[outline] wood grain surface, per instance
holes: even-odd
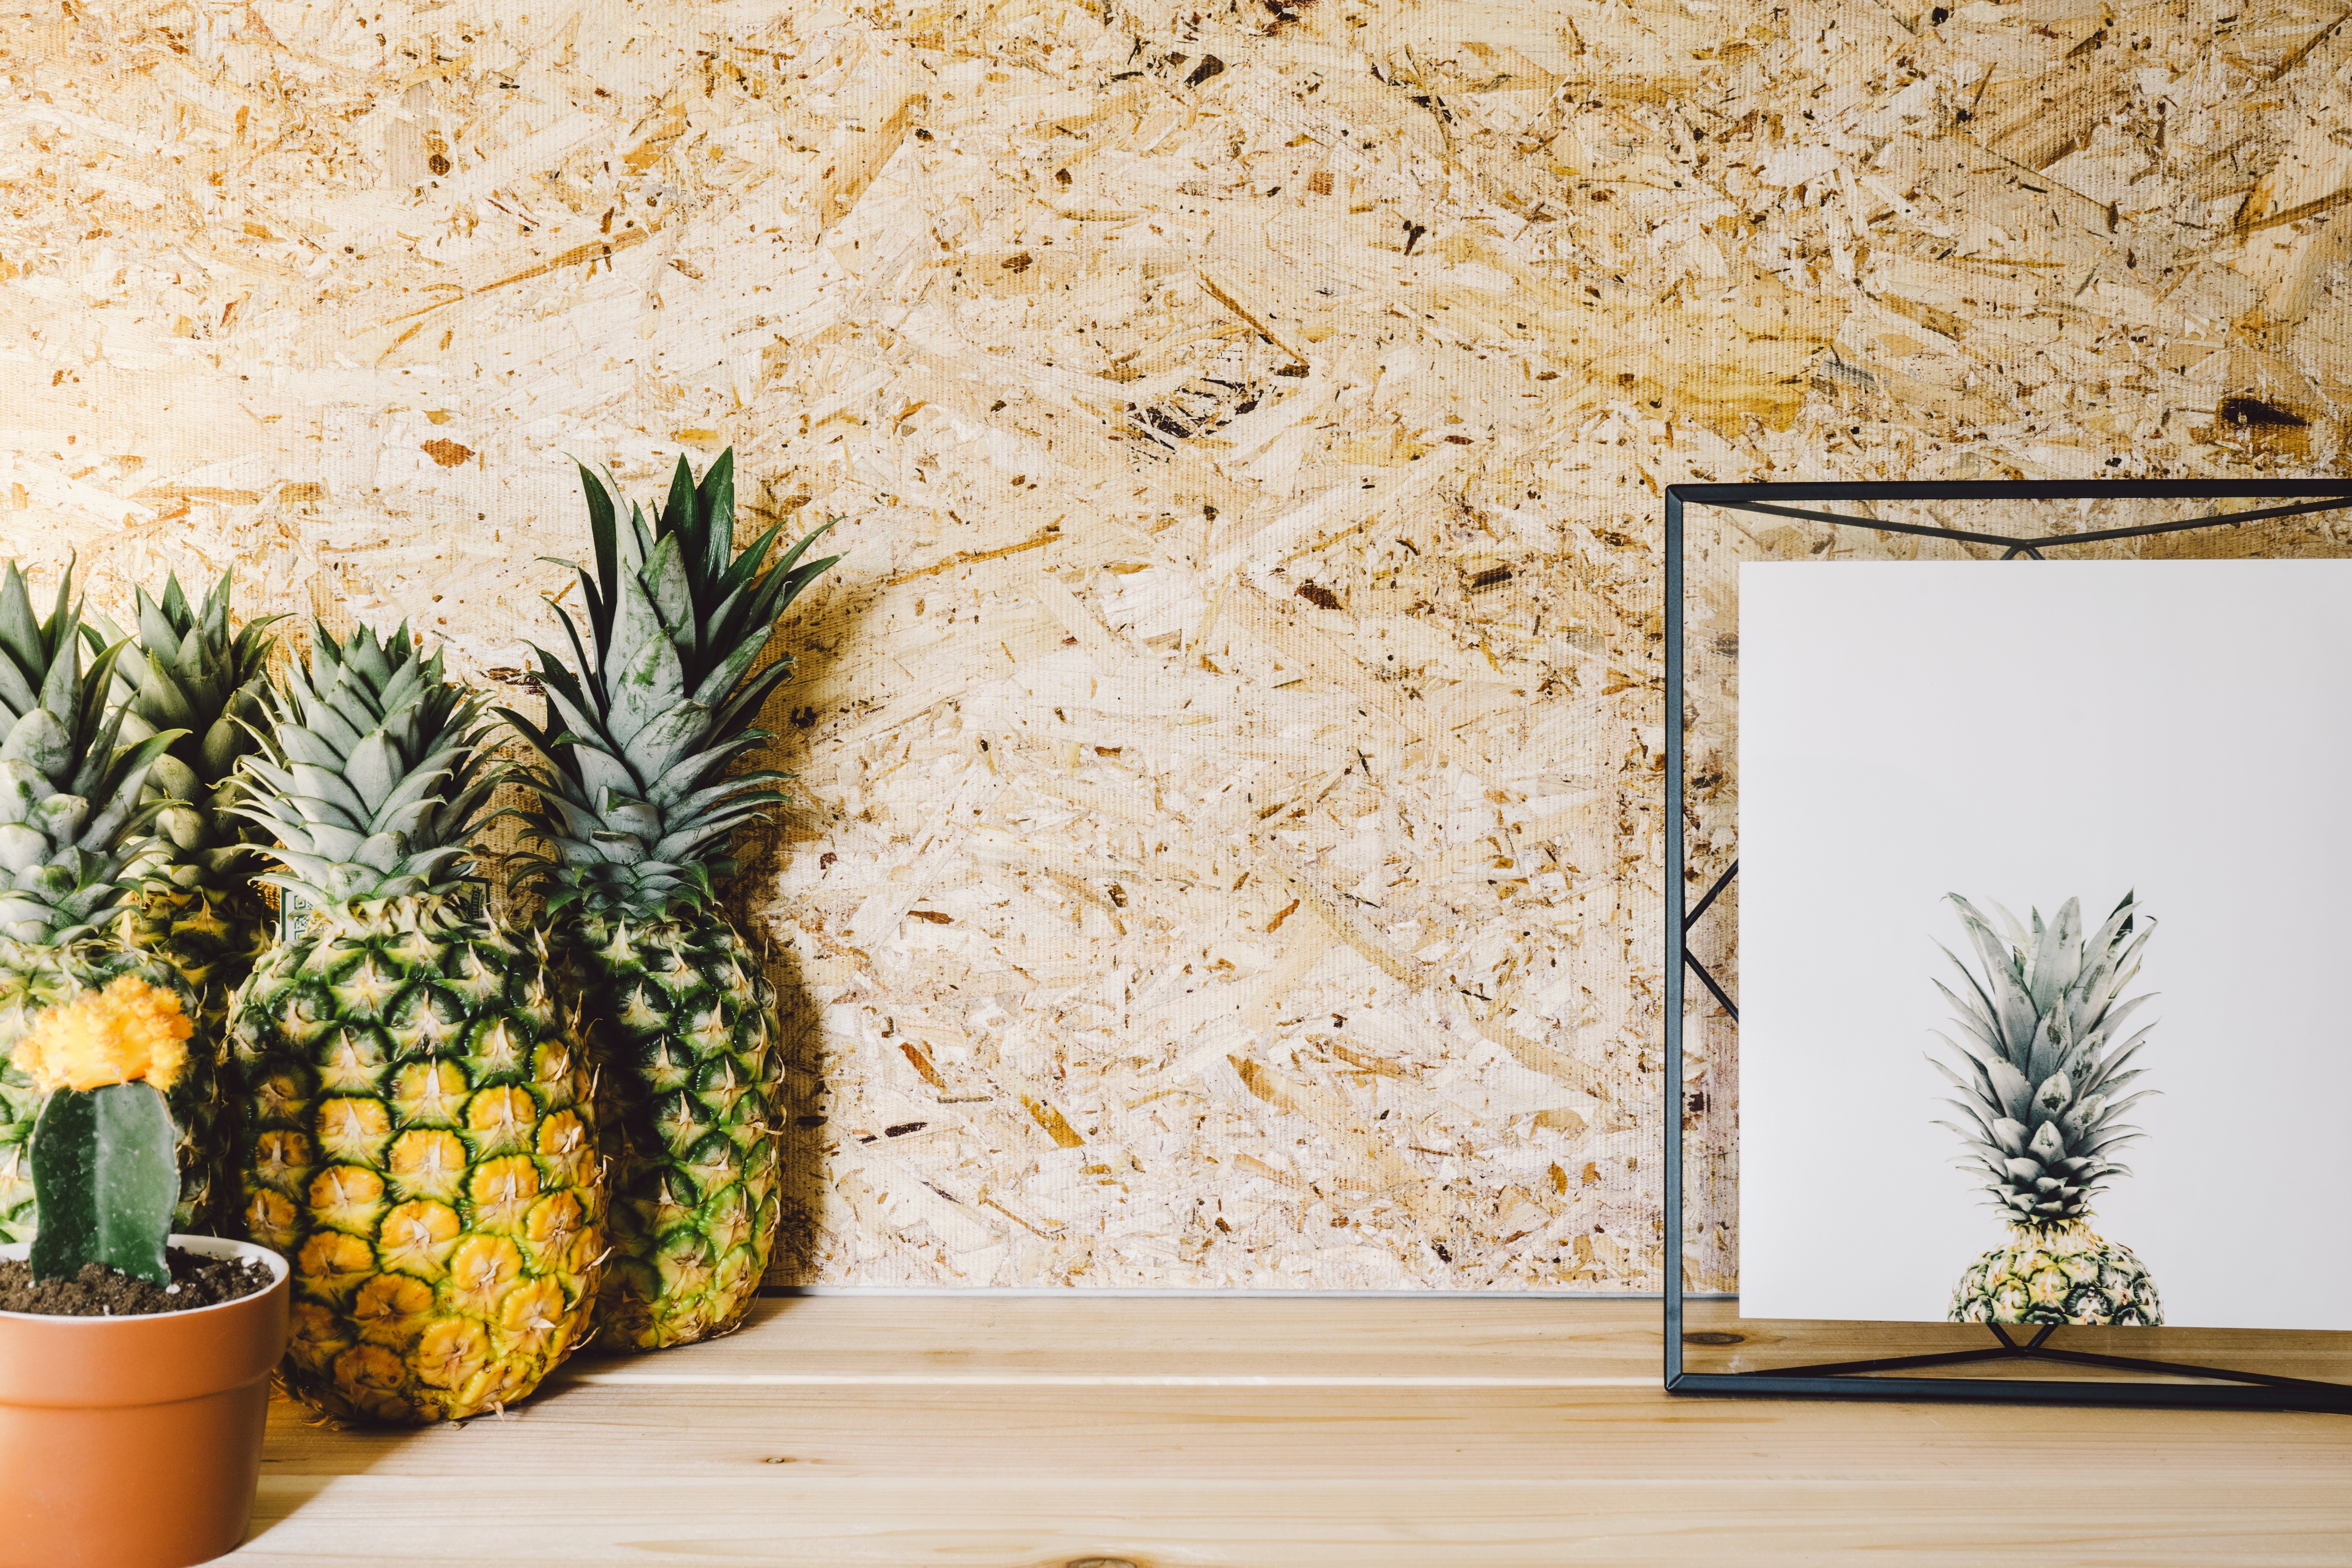
[[[957,1564],[963,1568],[1260,1568],[1264,1565],[1900,1563],[1970,1568],[2019,1552],[2043,1565],[2352,1564],[2352,1419],[2312,1414],[1679,1399],[1661,1391],[1658,1303],[1654,1300],[853,1297],[776,1300],[734,1338],[658,1356],[583,1360],[507,1416],[402,1434],[326,1430],[283,1403],[274,1410],[254,1537],[231,1561],[241,1568],[378,1564]],[[1744,1355],[1805,1353],[1794,1329],[1740,1322],[1731,1303],[1702,1303],[1699,1332],[1742,1333]],[[2268,1341],[2274,1368],[2324,1373],[2340,1353],[2327,1335]],[[1906,1329],[1878,1348],[1910,1348],[1919,1332]]]

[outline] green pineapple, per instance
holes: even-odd
[[[147,774],[145,797],[163,804],[134,869],[141,879],[119,930],[126,944],[167,957],[208,999],[205,1026],[216,1032],[227,994],[240,984],[268,943],[272,915],[251,878],[257,848],[267,840],[234,812],[243,788],[235,764],[259,747],[269,724],[266,668],[276,640],[266,629],[283,616],[258,617],[233,634],[229,623],[232,576],[225,573],[198,607],[191,606],[173,574],[159,602],[139,588],[136,596],[138,650],[116,668],[116,700],[128,709],[122,735],[134,742],[172,729],[180,732]],[[96,647],[101,626],[108,643],[122,634],[103,622],[83,631]]]
[[[734,1327],[756,1294],[780,1217],[781,1036],[772,991],[745,942],[718,906],[712,880],[731,874],[730,830],[782,797],[773,771],[727,774],[730,763],[768,737],[751,725],[763,700],[792,671],[789,658],[758,665],[781,611],[838,557],[802,563],[819,529],[769,563],[778,528],[735,552],[731,451],[714,462],[698,487],[681,457],[666,506],[651,522],[632,504],[624,528],[614,492],[583,468],[596,569],[580,568],[587,635],[563,616],[577,668],[537,650],[552,712],[547,728],[501,710],[539,754],[527,837],[547,849],[524,858],[547,897],[551,930],[582,989],[614,1162],[614,1259],[600,1315],[602,1342],[643,1350],[688,1342]]]
[[[2069,900],[2046,927],[2036,910],[2024,928],[2004,913],[2005,940],[1967,900],[1951,895],[1981,963],[1980,976],[1946,950],[1969,984],[1967,996],[1937,984],[1957,1010],[1963,1041],[1938,1036],[1958,1057],[1964,1073],[1933,1063],[1961,1095],[1946,1102],[1966,1114],[1966,1124],[1939,1123],[1960,1134],[1969,1152],[1958,1163],[1980,1174],[2011,1226],[2009,1239],[1971,1264],[1956,1287],[1948,1315],[1952,1321],[2156,1326],[2163,1322],[2157,1291],[2146,1268],[2127,1247],[2102,1239],[2089,1226],[2091,1200],[2114,1177],[2131,1173],[2109,1156],[2142,1133],[2120,1121],[2120,1113],[2148,1092],[2119,1094],[2142,1070],[2129,1068],[2154,1025],[2123,1037],[2121,1026],[2148,996],[2121,999],[2154,922],[2138,921],[2134,896],[2127,894],[2099,930],[2084,938],[2078,900]]]
[[[125,869],[145,818],[140,798],[149,772],[180,733],[167,731],[120,747],[125,715],[106,701],[126,643],[118,642],[82,663],[81,611],[63,578],[50,616],[37,619],[21,571],[12,563],[0,573],[0,1240],[27,1240],[35,1230],[29,1144],[39,1098],[7,1058],[40,1012],[128,972],[175,991],[193,1018],[200,1003],[178,975],[108,935],[130,900]],[[218,1112],[216,1061],[192,1049],[188,1068],[170,1094],[172,1115],[180,1135],[181,1198],[173,1223],[190,1232],[213,1228],[213,1132]]]
[[[246,759],[250,817],[278,837],[272,883],[309,910],[303,928],[267,954],[231,1002],[231,1035],[245,1088],[245,1225],[249,1236],[289,1257],[295,1288],[287,1381],[294,1392],[334,1415],[399,1423],[462,1418],[524,1397],[589,1331],[604,1253],[604,1190],[587,1064],[572,1018],[552,995],[542,942],[519,939],[483,912],[467,847],[499,775],[489,767],[479,699],[443,678],[440,656],[421,657],[404,626],[382,645],[364,628],[341,645],[317,627],[310,673],[294,672],[274,699],[276,729],[268,754]]]

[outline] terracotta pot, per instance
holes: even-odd
[[[0,1311],[0,1568],[187,1568],[234,1550],[250,1522],[273,1370],[288,1341],[289,1268],[278,1254],[247,1243],[174,1234],[171,1245],[210,1257],[257,1258],[273,1269],[273,1287],[236,1300],[182,1312],[123,1318],[76,1318]],[[27,1244],[0,1247],[0,1257],[23,1258]]]

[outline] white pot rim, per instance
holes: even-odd
[[[275,1251],[249,1242],[213,1237],[173,1233],[168,1238],[169,1247],[215,1258],[245,1258],[262,1262],[271,1271],[274,1283],[288,1279],[290,1270],[286,1259]],[[0,1320],[64,1325],[88,1325],[93,1328],[138,1322],[154,1319],[182,1320],[209,1312],[223,1311],[247,1305],[264,1294],[266,1290],[226,1301],[170,1312],[121,1317],[87,1317],[0,1310]],[[22,1260],[29,1256],[30,1242],[0,1244],[0,1259]]]

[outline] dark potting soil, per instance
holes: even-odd
[[[173,1283],[162,1287],[99,1263],[86,1264],[74,1278],[35,1282],[27,1261],[0,1258],[0,1310],[43,1315],[89,1317],[153,1315],[216,1305],[264,1290],[272,1283],[272,1270],[257,1260],[212,1258],[171,1247],[165,1256]]]

